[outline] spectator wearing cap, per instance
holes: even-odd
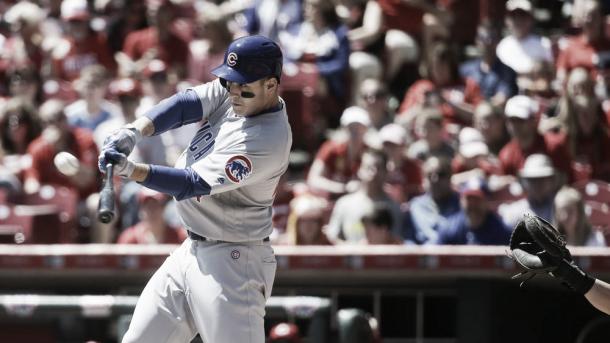
[[[507,204],[501,204],[498,209],[498,212],[507,226],[512,227],[521,219],[524,213],[528,212],[537,215],[550,222],[553,220],[554,213],[553,202],[556,193],[561,185],[557,172],[549,156],[537,153],[528,156],[523,167],[519,172],[519,178],[526,195],[526,198]]]
[[[153,59],[158,59],[164,62],[169,68],[171,73],[180,77],[184,76],[185,68],[188,62],[189,48],[187,42],[177,30],[178,26],[174,25],[177,8],[170,0],[147,0],[146,5],[149,27],[129,33],[125,39],[123,51],[132,61],[149,61]]]
[[[606,148],[610,145],[610,134],[602,106],[594,93],[594,85],[590,75],[584,68],[576,68],[571,71],[568,80],[566,90],[559,103],[559,111],[556,118],[559,122],[560,130],[566,135],[568,148],[573,157],[573,171],[575,181],[597,179],[610,182],[610,149]]]
[[[308,193],[305,193],[296,197],[290,201],[290,212],[287,223],[286,233],[278,238],[278,243],[292,245],[332,245],[333,243],[328,238],[323,230],[325,227],[328,215],[329,204],[325,199]]]
[[[400,204],[404,203],[409,199],[423,192],[422,186],[423,180],[421,169],[419,161],[408,158],[406,154],[406,130],[398,124],[390,123],[381,128],[379,132],[379,137],[382,143],[383,150],[388,158],[388,168],[385,187],[384,188],[386,192],[392,199]]]
[[[561,81],[565,81],[572,69],[579,67],[584,68],[591,73],[592,78],[596,79],[598,75],[607,74],[610,69],[610,59],[607,54],[610,49],[610,41],[605,33],[606,27],[605,20],[602,11],[602,5],[599,1],[587,0],[581,2],[583,11],[580,24],[581,26],[581,34],[572,38],[568,38],[567,41],[560,45],[560,51],[557,60],[557,78]]]
[[[553,60],[550,39],[533,33],[535,22],[532,12],[533,10],[533,4],[528,0],[510,0],[506,2],[506,25],[511,33],[502,39],[499,43],[496,50],[498,58],[505,64],[515,71],[519,75],[525,74],[526,75],[532,72],[537,62],[542,62],[552,64]]]
[[[463,78],[468,78],[474,81],[479,87],[482,97],[495,106],[503,107],[505,101],[517,93],[516,75],[515,71],[500,61],[496,54],[496,48],[500,38],[500,29],[488,22],[479,25],[475,41],[477,47],[480,53],[481,57],[470,60],[460,66],[460,73]]]
[[[105,99],[109,77],[106,69],[101,65],[90,65],[81,70],[79,79],[74,81],[74,88],[79,94],[80,99],[72,103],[66,107],[65,112],[68,119],[68,123],[73,126],[87,129],[93,132],[101,124],[119,115],[120,110],[116,105]]]
[[[489,175],[501,173],[500,165],[498,160],[489,154],[489,150],[481,133],[477,130],[471,127],[464,127],[460,130],[459,137],[459,147],[457,152],[452,161],[452,167],[453,173],[452,182],[455,184],[460,184],[468,179],[472,177],[478,177],[487,178]]]
[[[505,114],[508,119],[508,129],[511,136],[511,141],[504,146],[500,152],[499,157],[502,170],[505,175],[512,175],[517,176],[519,171],[523,166],[527,157],[535,153],[548,155],[553,162],[556,169],[563,174],[563,178],[572,179],[571,164],[572,158],[565,142],[565,136],[551,133],[539,134],[537,128],[537,105],[530,97],[522,95],[518,95],[506,101]]]
[[[278,42],[280,33],[289,31],[300,25],[304,21],[303,0],[285,0],[281,1],[269,0],[256,0],[249,3],[249,6],[243,12],[244,25],[243,29],[250,35],[262,35]]]
[[[473,178],[468,181],[460,187],[460,196],[461,210],[447,219],[448,220],[439,227],[437,238],[430,243],[436,244],[457,245],[508,245],[512,230],[505,226],[501,218],[494,212],[488,208],[488,192],[484,180]]]
[[[424,183],[425,194],[417,196],[410,200],[408,209],[404,214],[404,219],[403,236],[409,243],[422,244],[436,239],[438,234],[438,228],[452,215],[460,211],[460,202],[458,193],[453,190],[451,183],[451,177],[452,175],[450,161],[439,157],[431,157],[423,163]]]
[[[353,244],[359,243],[365,238],[366,234],[362,218],[372,213],[377,203],[384,203],[390,210],[392,214],[392,224],[391,232],[399,237],[401,233],[402,223],[399,204],[392,200],[385,192],[383,188],[387,173],[387,158],[382,152],[374,150],[367,150],[362,157],[362,163],[358,171],[358,177],[360,185],[357,191],[343,196],[337,200],[333,209],[328,226],[327,233],[330,239],[334,241],[340,241]]]
[[[66,26],[66,31],[64,37],[54,47],[51,53],[51,58],[52,76],[61,81],[66,81],[70,82],[78,78],[82,69],[90,65],[99,64],[103,65],[112,75],[116,70],[116,64],[110,53],[107,42],[103,35],[92,30],[90,26],[91,16],[86,0],[63,0],[61,6],[61,18]],[[59,87],[68,87],[64,83]]]
[[[341,129],[336,136],[328,140],[322,144],[318,151],[307,176],[307,184],[315,191],[325,193],[332,198],[336,198],[339,196],[348,192],[348,184],[356,179],[356,174],[360,166],[362,155],[366,147],[364,137],[371,124],[368,113],[360,107],[353,106],[345,109],[340,119]]]
[[[187,73],[187,79],[202,83],[212,81],[215,77],[211,72],[212,68],[223,63],[224,53],[233,39],[233,33],[229,30],[228,18],[224,16],[219,6],[209,3],[205,3],[197,12],[195,27],[195,39],[189,43],[189,59]]]
[[[371,212],[363,216],[362,220],[365,230],[365,235],[364,244],[371,245],[403,245],[403,240],[392,232],[393,222],[393,217],[391,209],[387,207],[386,203],[376,202]]]
[[[416,136],[420,138],[409,146],[407,154],[409,158],[416,160],[424,161],[433,156],[440,157],[451,160],[455,153],[454,149],[445,138],[442,113],[437,108],[426,108],[419,113],[415,122],[415,130]]]
[[[478,130],[482,135],[483,139],[489,150],[490,154],[496,157],[498,156],[501,149],[509,142],[510,138],[506,125],[506,119],[502,110],[496,109],[488,102],[481,102],[476,108],[474,114],[474,128]]]
[[[117,239],[117,243],[122,244],[180,244],[186,237],[186,230],[170,226],[164,219],[164,206],[167,200],[167,196],[162,193],[142,187],[137,199],[140,207],[140,222],[122,232]]]

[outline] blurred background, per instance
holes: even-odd
[[[97,170],[97,154],[106,135],[147,112],[156,103],[178,91],[215,79],[209,71],[223,62],[224,51],[233,39],[249,34],[263,34],[279,43],[285,55],[280,95],[286,102],[294,139],[289,168],[279,184],[273,211],[273,241],[278,259],[278,275],[267,310],[266,329],[269,342],[608,342],[610,321],[577,296],[551,279],[533,279],[522,289],[510,276],[519,272],[505,252],[514,223],[528,210],[552,222],[564,235],[579,264],[594,275],[610,281],[610,86],[610,1],[592,0],[44,0],[0,2],[0,342],[118,342],[127,328],[137,297],[149,276],[186,236],[171,198],[117,178],[115,182],[118,217],[107,225],[95,219],[102,177]],[[200,122],[140,142],[132,155],[138,161],[171,166],[199,128]],[[71,152],[79,161],[66,161],[59,152]]]

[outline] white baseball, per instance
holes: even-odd
[[[80,167],[80,163],[77,158],[73,155],[69,153],[65,152],[59,152],[54,159],[54,164],[59,171],[63,174],[67,176],[73,176],[77,174]]]

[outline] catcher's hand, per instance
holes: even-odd
[[[560,234],[550,223],[535,215],[525,214],[516,226],[511,236],[510,243],[511,257],[525,270],[512,278],[530,274],[529,276],[521,285],[539,273],[547,273],[562,280],[571,288],[584,295],[593,285],[594,279],[586,274],[575,264],[563,238]]]

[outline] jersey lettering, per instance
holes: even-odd
[[[205,122],[203,126],[200,128],[191,142],[188,150],[194,153],[193,157],[195,161],[203,157],[213,146],[215,141],[213,135],[211,131],[211,126],[209,122]]]

